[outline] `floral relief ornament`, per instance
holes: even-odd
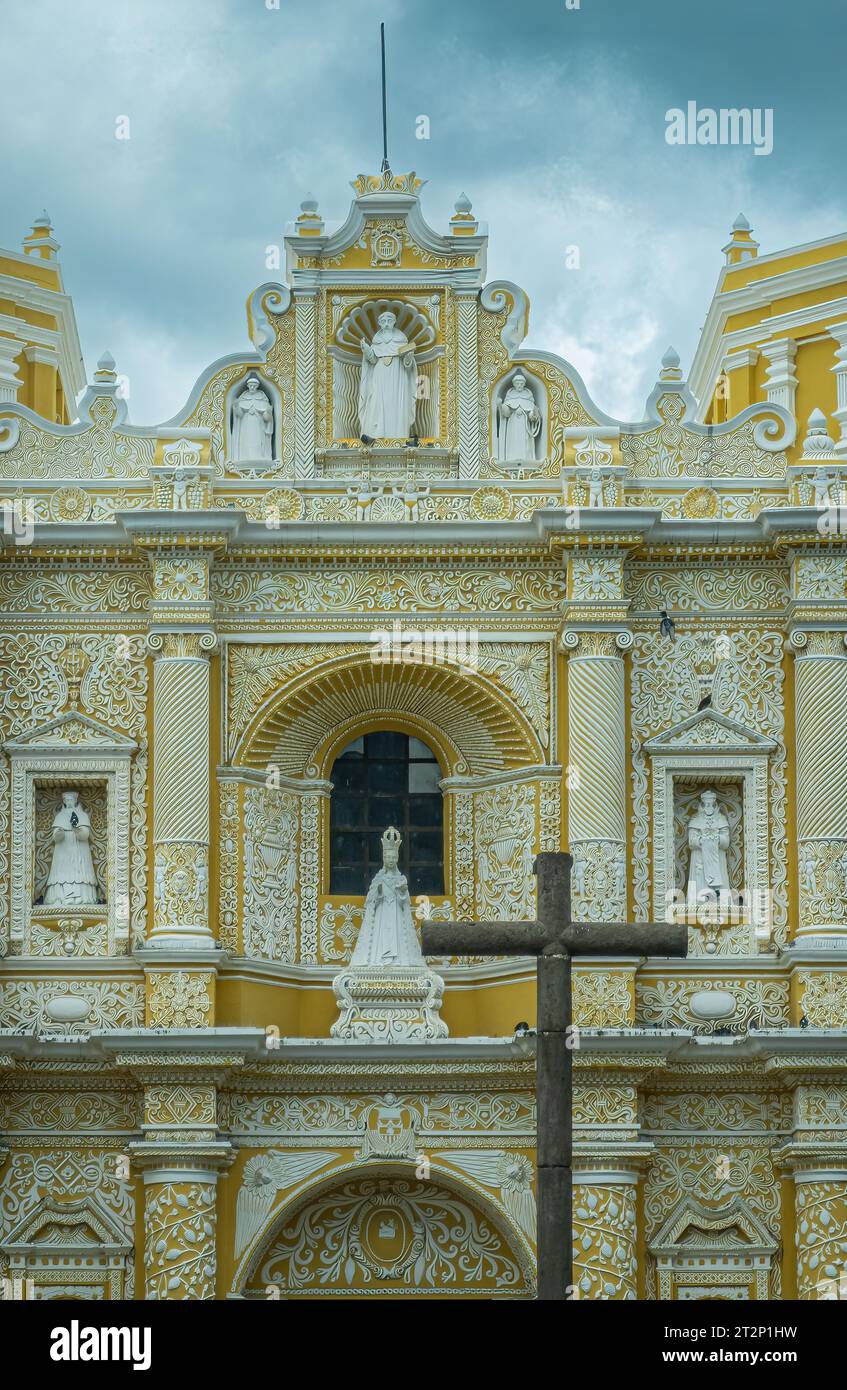
[[[153,1026],[175,1028],[193,1028],[206,1026],[210,1017],[211,1001],[209,986],[212,976],[208,974],[189,974],[183,971],[156,974],[153,978],[150,996],[150,1010]]]

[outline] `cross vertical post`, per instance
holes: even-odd
[[[534,955],[537,959],[537,1042],[536,1065],[537,1119],[537,1220],[538,1300],[565,1301],[572,1293],[572,990],[571,971],[573,955],[686,956],[688,928],[683,924],[572,923],[570,884],[572,857],[564,852],[541,852],[536,859],[538,920],[530,922],[444,923],[423,922],[422,949],[427,956],[474,955]]]

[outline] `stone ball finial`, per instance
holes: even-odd
[[[472,210],[472,202],[463,191],[456,200],[454,206],[456,214],[469,214]]]
[[[318,200],[309,192],[300,204],[301,212],[307,215],[312,215],[316,213],[318,209]]]

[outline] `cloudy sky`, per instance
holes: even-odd
[[[579,368],[601,409],[638,419],[662,352],[672,341],[689,364],[722,260],[720,249],[739,210],[747,214],[763,252],[845,231],[844,0],[584,0],[575,9],[557,0],[148,0],[3,0],[3,76],[0,85],[0,245],[15,248],[43,206],[54,218],[67,287],[74,296],[88,374],[107,346],[130,381],[130,418],[144,424],[173,416],[209,360],[248,345],[244,304],[251,289],[266,279],[265,247],[278,242],[308,191],[331,226],[346,217],[352,176],[378,170],[381,153],[378,24],[384,18],[388,33],[391,166],[425,177],[424,214],[442,229],[463,190],[490,229],[488,276],[522,283],[533,301],[528,345],[559,351]],[[772,107],[775,150],[767,157],[746,148],[670,146],[665,142],[665,111],[693,100],[701,107]],[[417,116],[430,119],[430,140],[415,138]],[[130,140],[115,139],[120,117],[129,117]],[[566,265],[569,246],[579,247],[579,269]]]

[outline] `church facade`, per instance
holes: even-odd
[[[250,346],[211,364],[176,417],[158,426],[131,424],[117,366],[107,353],[87,384],[49,218],[0,261],[0,1270],[4,1297],[117,1299],[532,1298],[535,1285],[534,961],[463,957],[417,965],[411,919],[530,920],[535,914],[533,859],[539,850],[568,850],[576,920],[687,923],[688,959],[592,958],[574,968],[574,1296],[590,1299],[809,1299],[847,1296],[847,493],[847,237],[762,255],[744,218],[735,223],[688,381],[670,349],[637,423],[606,416],[567,361],[527,345],[529,305],[517,284],[486,281],[486,233],[464,196],[443,233],[425,221],[417,178],[386,173],[356,178],[348,219],[330,231],[311,200],[287,232],[285,282],[262,284],[247,300]]]

